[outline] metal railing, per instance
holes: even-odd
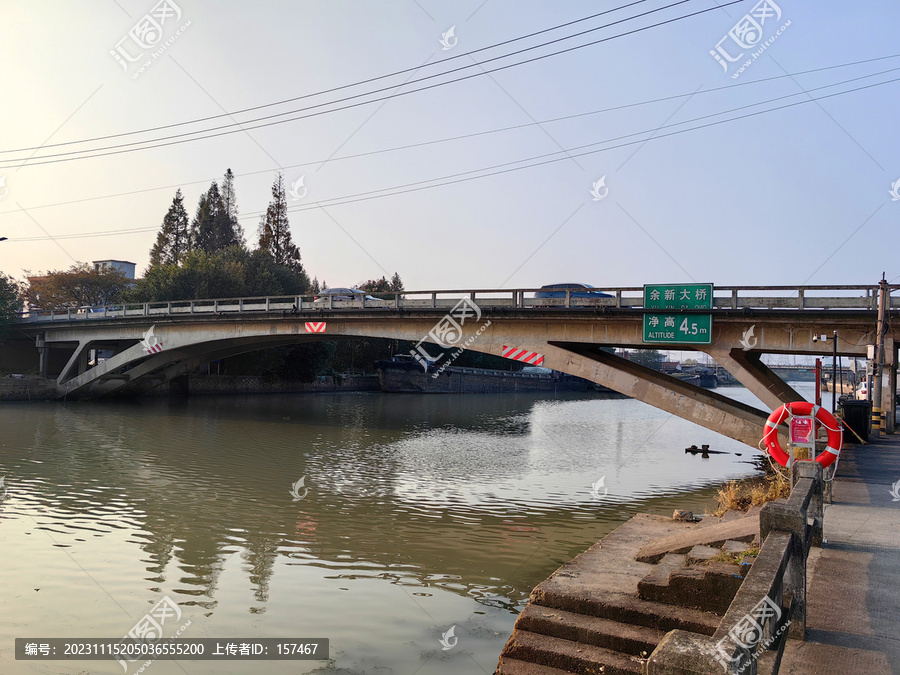
[[[643,287],[620,287],[547,291],[543,289],[475,289],[408,291],[380,294],[382,298],[335,300],[333,296],[280,296],[208,299],[135,303],[118,303],[106,306],[47,309],[34,308],[17,314],[21,323],[73,321],[139,317],[172,317],[231,314],[307,314],[338,310],[449,310],[466,297],[481,308],[516,309],[593,309],[603,311],[614,309],[643,310]],[[878,285],[843,285],[839,286],[749,286],[715,287],[713,298],[713,310],[771,309],[804,310],[877,310]],[[900,297],[891,299],[891,307],[900,307]],[[678,310],[690,313],[705,313],[710,310]],[[550,292],[553,297],[535,297]]]
[[[769,502],[760,512],[760,552],[718,627],[712,637],[681,631],[671,631],[660,643],[649,659],[647,673],[651,675],[692,672],[684,669],[686,654],[698,673],[723,672],[727,675],[756,675],[760,672],[777,675],[787,638],[805,640],[807,605],[807,560],[811,546],[821,547],[823,542],[824,500],[824,479],[822,465],[813,461],[799,461],[792,465],[793,490],[787,503]]]

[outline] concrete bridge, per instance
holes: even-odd
[[[601,289],[609,296],[534,298],[535,289],[430,291],[405,291],[387,299],[343,301],[305,297],[244,298],[150,303],[23,313],[16,324],[15,338],[0,349],[0,368],[39,369],[44,376],[56,377],[59,398],[135,394],[178,379],[206,362],[254,350],[309,341],[366,337],[404,340],[418,343],[413,355],[425,363],[437,344],[514,358],[587,379],[756,447],[769,411],[738,403],[713,391],[693,386],[605,351],[608,347],[691,350],[705,352],[771,408],[802,397],[759,359],[765,353],[831,356],[834,330],[838,332],[838,355],[866,357],[868,345],[876,344],[879,286],[809,286],[801,287],[715,287],[712,310],[645,310],[640,287]],[[712,314],[710,344],[644,343],[643,316],[652,312],[673,315],[679,325],[697,314]],[[883,401],[889,433],[893,432],[900,320],[900,299],[891,299],[888,286]],[[94,356],[102,349],[113,355],[99,362]]]

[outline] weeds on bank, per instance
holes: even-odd
[[[791,490],[791,484],[789,475],[786,470],[780,470],[768,475],[743,481],[731,481],[718,490],[718,509],[711,515],[722,516],[727,512],[733,510],[747,511],[751,506],[760,505],[782,498],[790,497]]]
[[[746,557],[756,557],[759,553],[759,546],[754,544],[748,550],[737,553],[728,553],[723,550],[720,554],[705,562],[709,563],[718,562],[742,564]]]

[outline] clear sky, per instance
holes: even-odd
[[[251,245],[276,172],[283,169],[288,187],[304,177],[289,203],[292,231],[309,274],[338,287],[399,271],[408,289],[528,287],[564,281],[614,286],[701,281],[719,285],[871,283],[900,276],[896,239],[900,208],[889,192],[900,176],[900,80],[900,4],[883,0],[860,4],[787,0],[770,3],[685,0],[535,2],[530,0],[234,2],[115,0],[20,2],[5,0],[0,7],[0,62],[4,63],[0,112],[0,237],[0,270],[16,276],[108,257],[134,261],[143,271],[157,230],[178,186],[192,216],[199,194],[230,167],[234,172],[239,209]],[[113,146],[239,123],[315,105],[321,107],[268,120],[324,114],[256,129],[144,150]],[[400,93],[629,32],[636,32],[541,60],[404,95]],[[213,117],[222,117],[150,133],[65,145],[55,145]],[[481,52],[470,52],[609,10],[608,14]],[[125,153],[60,162],[48,155],[85,150]],[[710,53],[718,44],[729,57],[746,54],[726,71]],[[522,53],[513,52],[612,23],[620,23]],[[142,17],[162,18],[160,43]],[[758,58],[735,78],[737,67],[768,42]],[[402,83],[464,66],[470,68],[413,84]],[[323,91],[398,72],[408,72],[328,93]],[[390,99],[335,111],[340,106],[392,95]],[[298,97],[308,97],[243,113],[238,111]],[[142,73],[137,66],[169,42]],[[740,115],[744,119],[683,131]]]

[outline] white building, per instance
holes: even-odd
[[[111,260],[103,260],[101,261],[93,261],[93,267],[95,271],[112,268],[120,270],[130,279],[135,279],[136,263],[127,261]]]

